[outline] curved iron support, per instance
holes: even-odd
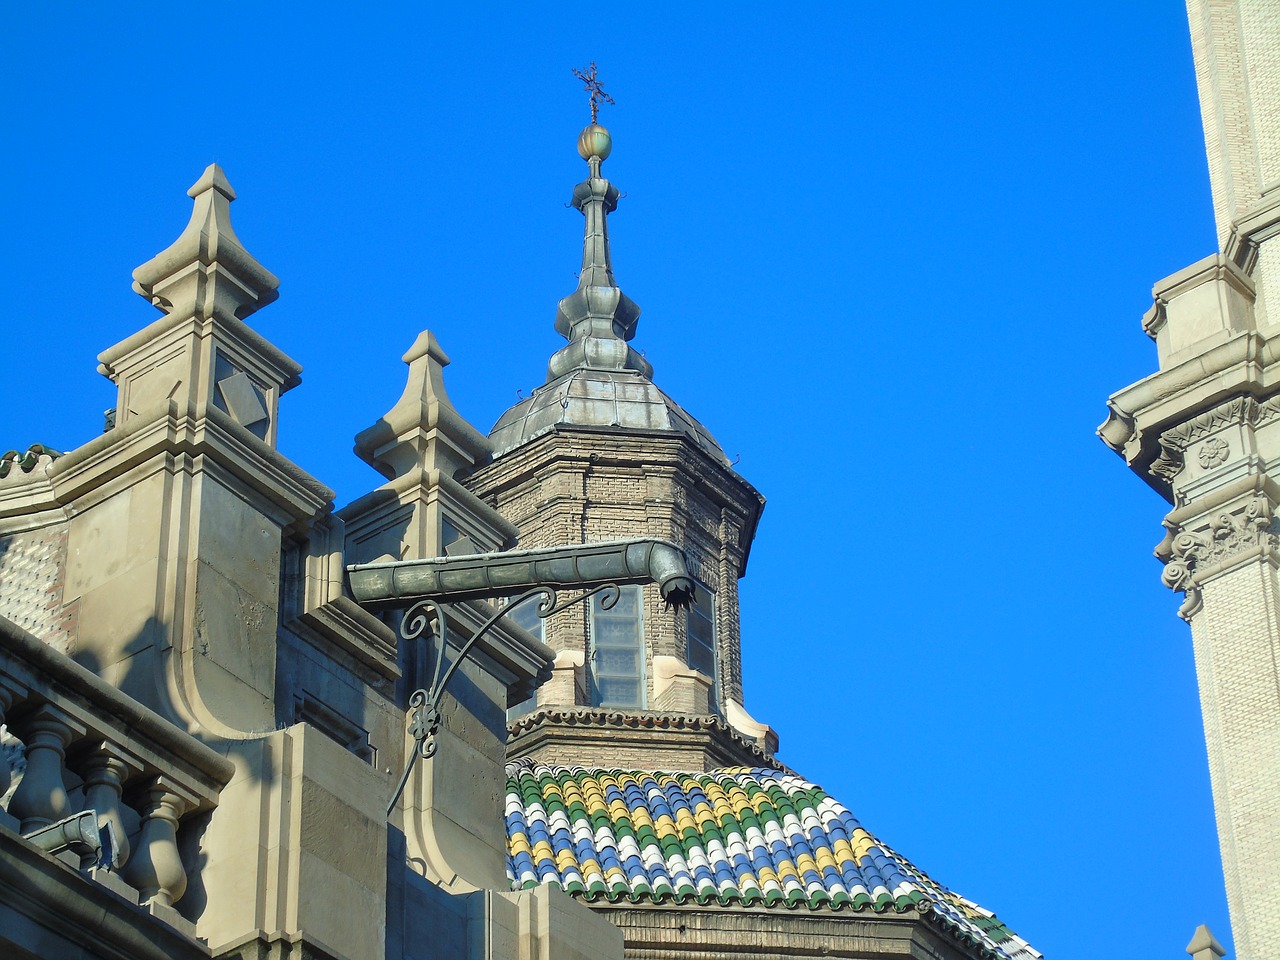
[[[441,719],[439,708],[441,697],[449,681],[476,644],[499,620],[530,599],[541,596],[535,611],[537,616],[544,620],[597,594],[601,595],[601,608],[609,610],[618,602],[621,592],[618,583],[604,583],[561,603],[553,586],[540,586],[526,592],[503,607],[486,620],[460,648],[458,654],[448,666],[444,667],[447,638],[447,623],[442,606],[433,599],[422,599],[408,608],[401,619],[401,637],[407,641],[419,638],[433,622],[432,633],[436,643],[436,661],[429,687],[416,689],[410,696],[407,730],[414,738],[414,747],[408,756],[403,774],[387,808],[388,817],[401,797],[413,768],[419,758],[428,759],[434,755]]]

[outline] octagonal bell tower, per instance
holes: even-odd
[[[489,435],[494,459],[471,476],[467,486],[518,528],[521,547],[563,545],[648,535],[679,544],[699,585],[697,602],[688,613],[666,610],[656,588],[626,587],[616,608],[576,605],[543,624],[528,616],[524,623],[558,652],[553,675],[530,701],[512,707],[509,753],[543,762],[703,770],[724,765],[771,764],[778,740],[770,728],[753,720],[743,707],[738,591],[764,501],[756,489],[735,472],[711,433],[652,382],[652,365],[631,346],[641,309],[619,289],[611,265],[607,218],[619,202],[619,191],[600,171],[612,148],[609,132],[594,121],[579,135],[578,152],[588,167],[588,177],[574,188],[571,204],[585,216],[583,260],[577,289],[559,302],[554,327],[568,342],[551,356],[545,383],[502,415]]]

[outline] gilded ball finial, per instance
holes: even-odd
[[[586,161],[594,155],[602,160],[607,159],[611,151],[611,136],[606,128],[595,122],[583,129],[579,136],[577,146],[579,155]]]

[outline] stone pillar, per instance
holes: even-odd
[[[1104,440],[1174,506],[1164,521],[1166,536],[1155,552],[1165,563],[1163,582],[1187,595],[1179,613],[1191,623],[1223,864],[1236,949],[1244,960],[1274,956],[1280,943],[1280,789],[1274,772],[1280,764],[1280,680],[1275,651],[1280,649],[1280,530],[1275,519],[1280,500],[1280,485],[1268,466],[1280,461],[1280,396],[1275,379],[1280,372],[1280,331],[1261,329],[1255,310],[1253,279],[1231,259],[1215,254],[1156,285],[1155,303],[1143,326],[1156,342],[1161,370],[1110,398],[1111,416],[1099,431]]]
[[[123,873],[124,878],[138,891],[141,902],[158,904],[163,907],[170,907],[181,898],[187,887],[187,876],[177,847],[177,832],[179,819],[193,803],[193,798],[188,797],[168,778],[159,775],[153,779],[140,796],[136,805],[143,824],[137,846]]]
[[[4,727],[9,709],[18,698],[20,692],[18,688],[12,685],[3,678],[0,678],[0,730]],[[0,752],[0,798],[6,795],[12,783],[10,767],[2,752]]]
[[[1280,22],[1273,0],[1187,0],[1220,252],[1158,283],[1143,328],[1156,341],[1160,371],[1113,396],[1109,420],[1099,429],[1104,440],[1175,507],[1165,522],[1169,534],[1156,552],[1166,561],[1165,583],[1187,593],[1180,614],[1191,623],[1218,826],[1236,949],[1243,960],[1275,956],[1280,948],[1280,796],[1280,697],[1276,650],[1280,648],[1276,510],[1280,489],[1270,473],[1280,457],[1280,181]]]
[[[1191,624],[1212,784],[1232,923],[1239,954],[1245,957],[1268,957],[1280,949],[1280,916],[1274,908],[1280,889],[1280,792],[1276,785],[1276,771],[1280,763],[1280,676],[1275,655],[1280,648],[1280,538],[1274,518],[1280,490],[1268,477],[1247,477],[1233,486],[1258,486],[1209,511],[1186,517],[1184,510],[1170,514],[1170,538],[1159,552],[1170,557],[1165,570],[1165,583],[1188,594],[1181,612]]]
[[[131,772],[140,772],[141,766],[135,759],[125,757],[124,751],[107,741],[97,741],[82,752],[77,767],[83,779],[86,808],[96,811],[100,828],[110,824],[115,840],[114,859],[119,866],[127,863],[130,855],[130,844],[121,812],[121,797],[125,780]]]
[[[47,704],[38,707],[12,724],[13,728],[26,747],[27,768],[10,803],[9,814],[20,819],[22,832],[26,833],[65,818],[71,812],[62,774],[66,747],[75,737],[84,735],[84,729],[55,707]]]
[[[117,385],[115,427],[100,437],[54,462],[48,473],[58,501],[68,511],[68,564],[63,598],[79,610],[76,654],[133,697],[189,731],[238,741],[277,727],[276,681],[281,555],[285,539],[300,536],[331,507],[332,493],[275,450],[280,396],[299,382],[301,367],[243,321],[276,297],[277,279],[249,254],[231,228],[230,205],[236,195],[220,168],[212,164],[189,192],[193,202],[191,220],[172,245],[134,271],[134,289],[164,314],[142,330],[101,352],[99,370]]]

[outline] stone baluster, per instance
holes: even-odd
[[[141,902],[158,904],[168,907],[181,898],[187,886],[187,879],[177,846],[177,828],[180,817],[195,805],[194,799],[165,776],[155,776],[138,796],[134,804],[143,822],[137,845],[122,874],[123,878],[138,891]]]
[[[85,729],[52,704],[44,704],[31,711],[24,713],[12,723],[11,727],[26,747],[26,770],[11,801],[9,814],[20,819],[22,832],[26,833],[65,818],[71,811],[62,773],[63,762],[67,745],[85,734]]]
[[[4,726],[8,711],[19,698],[22,691],[4,678],[0,677],[0,727]],[[11,769],[6,759],[0,751],[0,799],[7,794],[12,782]]]
[[[86,747],[80,756],[76,767],[84,781],[85,807],[96,811],[100,828],[109,823],[113,830],[116,845],[115,862],[122,865],[128,861],[130,846],[121,812],[121,798],[125,780],[141,771],[141,764],[116,745],[107,741],[96,741]]]

